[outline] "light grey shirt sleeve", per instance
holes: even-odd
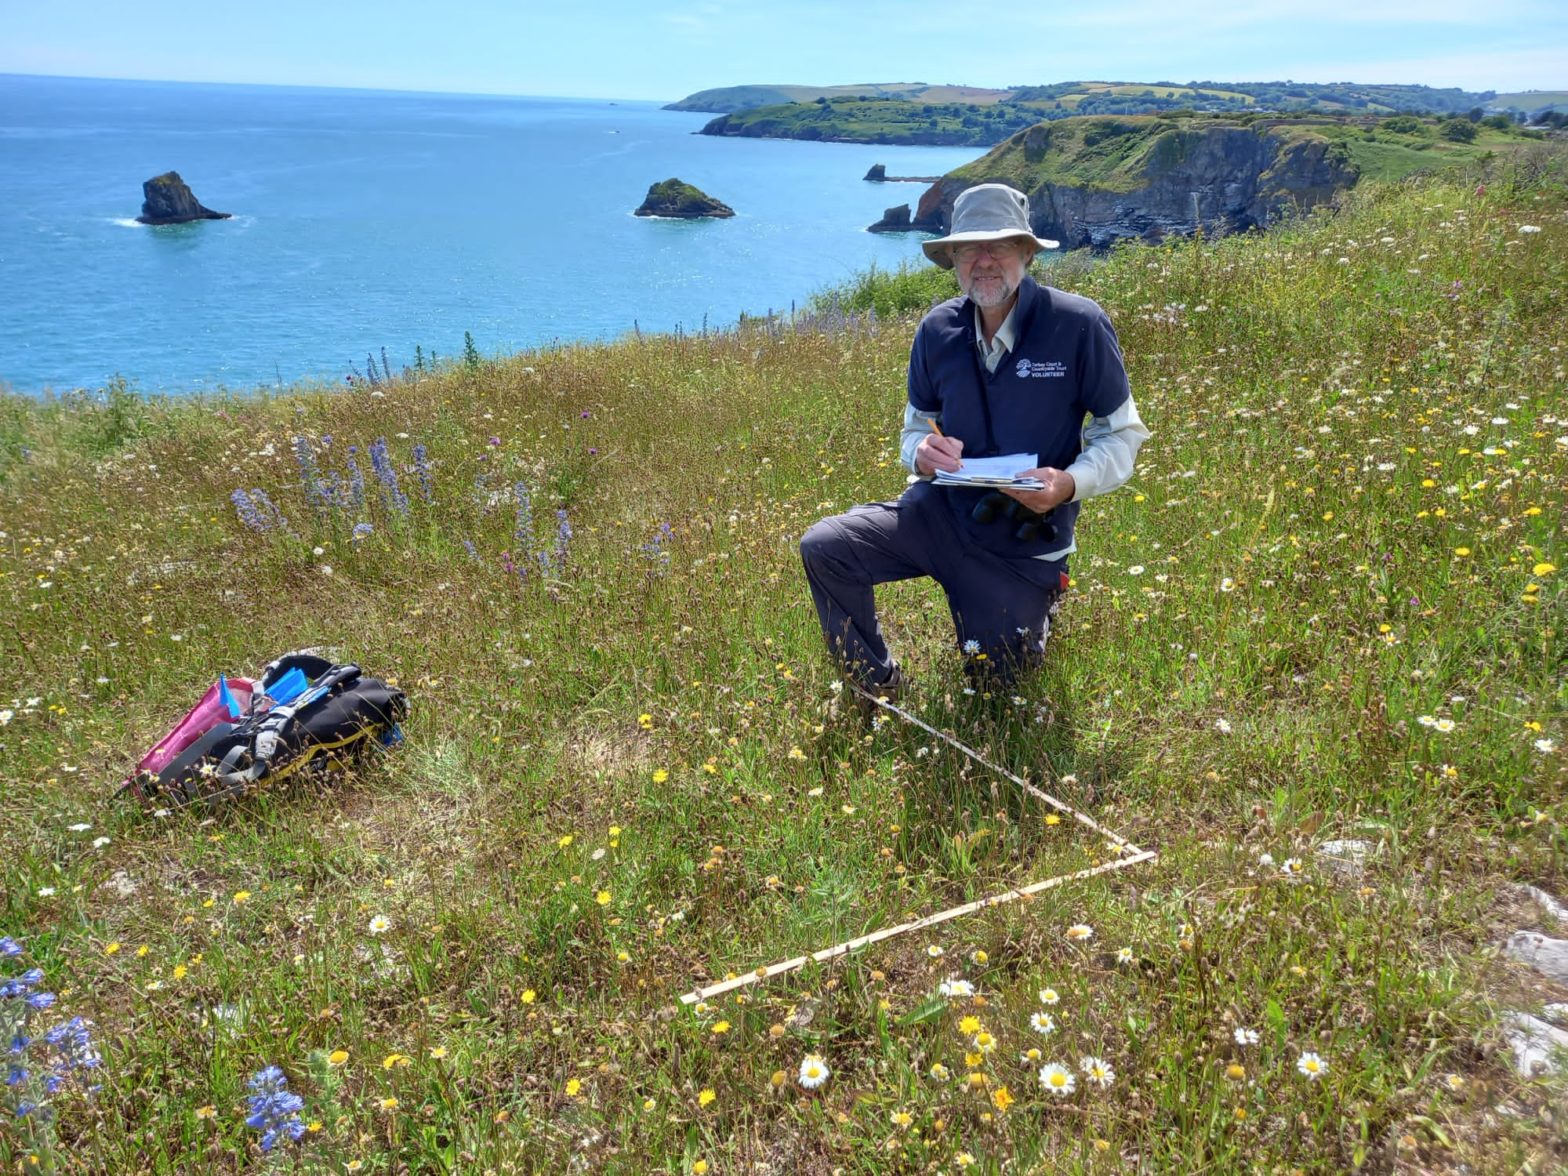
[[[1076,488],[1074,502],[1110,492],[1130,480],[1138,451],[1151,434],[1140,417],[1133,399],[1130,395],[1109,417],[1091,416],[1082,429],[1084,449],[1065,471],[1073,476]],[[906,420],[905,435],[906,450],[912,455],[914,443],[908,441],[909,427]]]
[[[923,438],[932,434],[933,430],[927,416],[916,409],[913,405],[906,402],[901,437],[900,455],[903,463],[910,471],[915,472],[915,450]]]

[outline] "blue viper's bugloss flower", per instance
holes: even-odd
[[[304,1101],[299,1095],[287,1092],[287,1078],[278,1066],[268,1066],[250,1078],[248,1085],[253,1092],[249,1102],[246,1125],[261,1132],[260,1146],[265,1153],[270,1151],[282,1135],[296,1142],[304,1135],[306,1129],[298,1114],[304,1108]]]
[[[265,518],[244,489],[235,489],[231,494],[231,500],[242,523],[254,531],[265,532],[271,529],[271,523]]]
[[[363,473],[356,459],[358,448],[350,445],[345,463],[348,471],[348,477],[345,489],[346,504],[357,512],[363,505],[365,494],[365,485]]]
[[[421,490],[421,496],[424,502],[429,503],[433,501],[433,479],[430,467],[427,448],[424,444],[416,444],[413,450],[414,463]]]
[[[330,497],[322,482],[314,453],[307,437],[295,436],[292,442],[297,465],[307,501],[318,513],[325,514],[330,513],[331,507]]]
[[[18,942],[10,936],[0,937],[0,957],[12,957],[19,956],[23,950]]]
[[[382,485],[384,497],[389,509],[400,515],[407,514],[409,509],[409,503],[405,494],[401,491],[396,473],[391,460],[385,438],[379,438],[369,447],[373,472]]]

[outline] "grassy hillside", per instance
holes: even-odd
[[[1561,321],[1568,280],[1568,195],[1562,161],[1535,155],[1483,177],[1358,189],[1342,208],[1261,236],[1118,250],[1102,263],[1063,261],[1053,280],[1101,301],[1116,322],[1151,440],[1130,486],[1085,506],[1070,591],[1042,673],[1008,697],[967,697],[941,595],[920,581],[883,590],[884,628],[915,683],[910,710],[1160,855],[1156,863],[1058,888],[692,1009],[676,1003],[693,986],[1099,860],[1112,851],[943,743],[897,720],[865,733],[835,693],[793,544],[813,519],[903,487],[895,452],[912,315],[823,313],[716,334],[569,346],[331,392],[212,401],[0,401],[0,777],[0,927],[57,1002],[29,1015],[34,1036],[70,1016],[88,1017],[103,1064],[0,1130],[0,1165],[100,1172],[241,1172],[265,1166],[246,1109],[247,1078],[275,1064],[302,1098],[300,1140],[276,1145],[273,1170],[398,1172],[1269,1171],[1549,1171],[1563,1164],[1562,1081],[1514,1077],[1498,1018],[1565,996],[1499,961],[1495,944],[1515,927],[1550,925],[1506,887],[1521,880],[1568,894],[1563,491],[1568,479]],[[278,788],[215,811],[145,813],[108,795],[124,772],[214,678],[309,643],[329,646],[405,687],[413,703],[403,749],[325,788]],[[923,306],[932,289],[906,274],[864,280],[894,306]],[[234,490],[263,491],[284,520],[253,530],[231,505]],[[1366,843],[1361,872],[1319,855],[1347,837]],[[1075,1073],[1067,1096],[1041,1087],[1046,1062]],[[813,1090],[799,1080],[809,1054],[832,1072]],[[42,1085],[37,1074],[0,1092],[0,1108]]]
[[[1255,83],[1070,81],[997,90],[919,83],[899,83],[828,87],[785,85],[723,87],[694,93],[667,108],[725,113],[786,102],[805,103],[861,97],[883,97],[929,104],[962,103],[982,106],[1003,102],[1037,105],[1053,118],[1076,114],[1134,114],[1181,108],[1211,112],[1242,112],[1257,108],[1275,112],[1308,110],[1368,114],[1400,113],[1463,114],[1477,107],[1506,110],[1518,105],[1505,100],[1514,96],[1415,85],[1273,82]]]
[[[1568,111],[1568,91],[1548,91],[1535,90],[1499,94],[1487,105],[1489,109],[1516,109],[1532,114],[1544,109]]]
[[[905,145],[988,146],[1023,128],[1039,122],[1043,116],[1042,110],[1013,103],[978,105],[955,102],[936,104],[902,99],[859,97],[827,101],[761,106],[719,116],[702,128],[702,134]]]
[[[1341,119],[1323,116],[1278,117],[1167,116],[1081,117],[1057,121],[1014,134],[983,157],[950,173],[963,180],[1004,180],[1030,192],[1045,183],[1129,192],[1145,185],[1150,165],[1158,167],[1162,157],[1179,157],[1193,139],[1214,127],[1255,127],[1286,141],[1317,139],[1332,144],[1366,179],[1396,180],[1417,172],[1481,159],[1486,153],[1540,146],[1537,132],[1465,123],[1460,133],[1473,136],[1467,141],[1450,138],[1448,129],[1456,120],[1420,119],[1410,115],[1383,119]]]
[[[876,83],[860,85],[820,87],[797,85],[755,85],[724,87],[700,91],[668,105],[664,109],[725,113],[757,106],[785,103],[811,103],[822,97],[830,100],[862,97],[887,97],[921,103],[944,103],[956,101],[981,105],[992,104],[1009,96],[1010,91],[954,85],[930,85],[926,83]]]

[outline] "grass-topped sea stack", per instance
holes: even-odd
[[[730,207],[680,179],[672,178],[651,185],[644,201],[634,212],[638,216],[690,219],[734,217],[735,213]]]
[[[174,224],[206,219],[229,219],[232,214],[208,209],[200,203],[177,172],[170,171],[143,182],[144,199],[141,214],[136,218],[138,222],[151,225]]]

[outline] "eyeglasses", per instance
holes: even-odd
[[[1007,238],[997,241],[959,244],[951,248],[951,256],[956,262],[968,263],[978,258],[982,252],[989,254],[992,258],[999,261],[1010,260],[1017,257],[1025,246],[1023,242],[1017,238]]]

